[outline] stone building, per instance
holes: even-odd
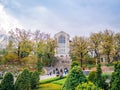
[[[64,57],[69,57],[69,49],[70,51],[69,44],[70,39],[69,41],[70,37],[69,34],[68,34],[63,31],[58,32],[57,35],[56,33],[54,37],[57,42],[57,46],[55,50],[55,56]]]

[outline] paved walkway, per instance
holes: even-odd
[[[40,76],[40,80],[42,80],[50,78],[56,77],[56,74],[51,74],[53,75],[46,75]],[[65,76],[65,74],[62,75]],[[66,75],[67,75],[67,74],[66,73]]]

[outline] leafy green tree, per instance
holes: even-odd
[[[89,74],[88,79],[89,81],[95,83],[95,81],[96,71],[91,71]]]
[[[103,90],[99,88],[100,87],[95,86],[95,84],[91,82],[87,82],[85,83],[84,81],[83,83],[78,85],[75,90]]]
[[[12,74],[8,72],[9,73],[6,73],[2,81],[1,80],[1,85],[0,90],[14,90],[14,79]]]
[[[112,72],[112,77],[110,83],[110,90],[119,90],[120,88],[120,77],[119,79],[120,75],[120,62],[117,62],[114,67],[115,67],[113,74]]]
[[[80,62],[81,67],[82,67],[83,61],[84,59],[85,61],[85,58],[88,53],[88,40],[84,37],[76,37],[78,36],[74,37],[70,45],[70,52],[72,60],[76,60]]]
[[[37,68],[38,72],[41,72],[43,67],[43,65],[41,61],[42,60],[38,60],[37,64]]]
[[[80,66],[74,66],[70,71],[70,72],[67,77],[62,89],[65,90],[75,90],[75,87],[79,85],[77,84],[83,83],[81,82],[86,82],[87,80],[85,75],[84,75]]]
[[[31,88],[34,89],[36,88],[39,82],[39,72],[35,71],[33,73],[32,71],[31,78]]]
[[[95,79],[95,85],[99,87],[102,87],[102,82],[103,84],[102,80],[103,82],[102,77],[102,75],[101,64],[99,64],[98,63],[97,68]]]
[[[108,63],[110,63],[111,59],[110,58],[112,53],[114,49],[113,43],[114,33],[113,32],[109,30],[105,30],[102,34],[102,49],[104,56],[105,54],[107,58],[106,58]]]
[[[100,50],[101,46],[102,36],[101,32],[97,32],[99,33],[93,33],[91,34],[89,40],[90,38],[89,44],[90,48],[90,52],[93,53],[94,53],[94,57],[96,58],[96,62],[99,63],[100,61]]]
[[[20,73],[15,83],[15,90],[31,90],[31,87],[30,84],[31,86],[30,81],[30,74],[28,70],[26,69],[24,70],[23,71],[21,74]]]
[[[120,33],[116,33],[114,37],[114,51],[115,49],[114,56],[114,60],[118,60],[116,61],[120,60],[120,54],[119,56],[120,48]]]
[[[23,29],[19,29],[17,28],[13,31],[14,30],[9,31],[10,37],[13,42],[14,46],[16,49],[15,51],[18,56],[18,60],[20,63],[21,58],[25,57],[24,56],[25,54],[25,56],[29,54],[31,50],[31,46],[34,46],[30,44],[32,44],[31,41],[31,31],[29,30],[27,31]]]
[[[72,61],[71,68],[71,69],[75,66],[80,66],[80,63],[77,61]]]

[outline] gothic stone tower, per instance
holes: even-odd
[[[55,34],[54,38],[55,38],[57,42],[57,46],[55,52],[55,56],[64,57],[69,57],[69,49],[70,51],[69,46],[69,38],[70,38],[69,34],[68,34],[63,31],[58,32],[57,34]]]

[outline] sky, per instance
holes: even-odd
[[[0,28],[3,32],[4,29],[6,32],[12,29],[18,28],[22,29],[31,30],[40,30],[41,32],[50,33],[52,37],[53,35],[61,31],[63,31],[67,33],[72,37],[76,36],[88,36],[92,33],[107,30],[105,29],[111,30],[115,32],[120,32],[120,0],[0,0]]]

